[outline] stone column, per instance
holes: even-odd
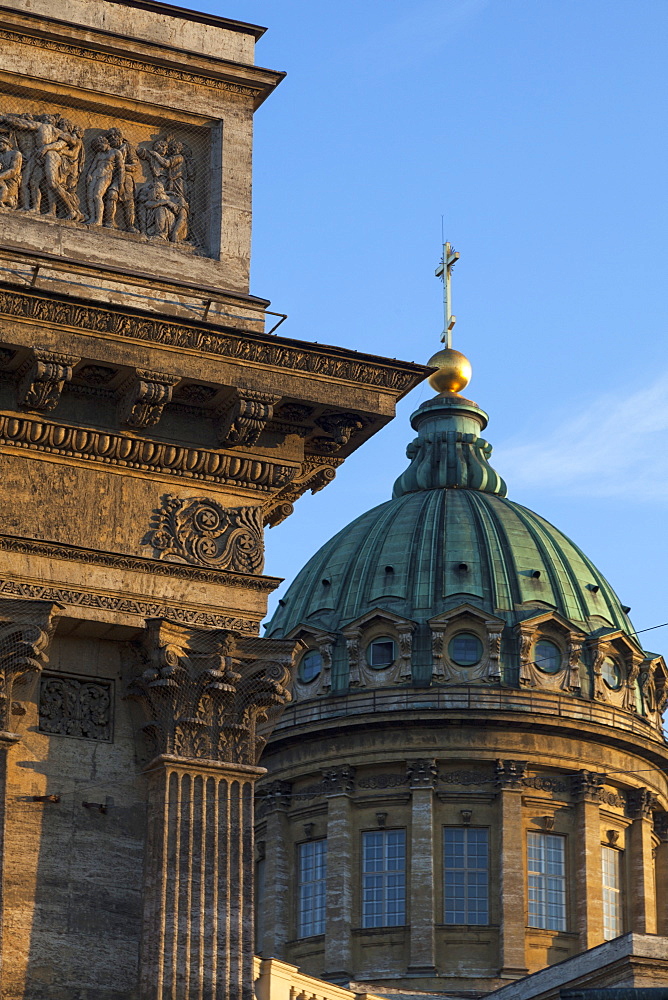
[[[600,794],[605,775],[582,770],[572,776],[572,793],[576,802],[575,884],[576,928],[580,938],[580,949],[584,951],[603,942],[602,860],[600,818]]]
[[[633,822],[627,830],[628,859],[627,864],[627,879],[630,890],[629,895],[629,931],[644,934],[656,934],[657,914],[653,853],[652,820],[652,807],[656,803],[652,794],[647,788],[638,788],[627,793],[627,811]]]
[[[656,886],[668,887],[668,812],[655,813],[655,832],[660,841],[656,849]],[[668,893],[665,889],[657,894],[657,934],[668,937]]]
[[[525,893],[525,864],[526,848],[523,827],[522,804],[522,780],[527,767],[526,762],[498,760],[496,764],[496,778],[498,790],[498,824],[500,843],[500,928],[499,936],[500,978],[517,979],[527,974],[525,951],[526,904]]]
[[[407,768],[411,791],[411,808],[410,893],[409,898],[412,902],[410,913],[410,944],[409,971],[426,975],[435,974],[434,826],[433,813],[433,796],[438,774],[435,760],[419,759],[408,763]]]
[[[325,977],[335,982],[347,982],[352,976],[353,969],[351,932],[353,893],[353,842],[351,796],[354,790],[354,768],[345,765],[322,772],[328,804],[327,825],[327,874],[326,897]]]
[[[253,900],[253,783],[265,770],[255,766],[272,722],[290,696],[287,690],[294,643],[278,640],[240,639],[227,632],[189,629],[161,620],[148,621],[143,653],[149,664],[130,684],[129,695],[139,701],[148,720],[143,728],[157,753],[146,769],[148,785],[148,824],[142,940],[140,954],[140,997],[148,1000],[253,1000],[254,937]]]
[[[289,927],[289,913],[291,858],[287,811],[291,803],[291,783],[277,779],[263,788],[261,799],[266,820],[265,884],[272,890],[266,893],[262,907],[264,931],[261,942],[262,955],[266,958],[279,957],[285,955],[285,946],[290,936]]]
[[[4,910],[6,857],[6,836],[8,761],[9,750],[21,739],[19,735],[10,731],[12,722],[12,704],[25,699],[31,692],[29,687],[24,683],[29,677],[38,675],[48,660],[47,653],[55,618],[63,606],[52,603],[40,601],[0,599],[0,990],[2,986]]]

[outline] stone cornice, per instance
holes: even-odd
[[[41,20],[40,26],[28,19],[2,11],[1,40],[62,53],[67,56],[119,67],[132,73],[147,72],[168,79],[224,91],[239,96],[252,98],[259,105],[280,82],[284,74],[259,67],[223,60],[217,60],[171,49],[167,46],[150,44],[141,40],[99,31],[95,33],[77,26]],[[134,50],[133,54],[119,54],[114,49],[120,41],[126,52]],[[70,36],[68,40],[58,37],[65,26]],[[192,65],[192,69],[184,69],[184,63]]]
[[[182,625],[203,628],[225,629],[249,636],[257,636],[259,629],[259,621],[221,614],[212,614],[178,606],[156,602],[137,600],[109,592],[98,592],[76,588],[55,587],[46,585],[9,580],[0,580],[0,597],[6,597],[55,602],[65,605],[90,608],[108,612],[133,615],[143,619],[156,618],[166,618]]]
[[[266,460],[226,454],[216,451],[182,446],[123,435],[7,414],[0,414],[0,446],[21,448],[84,461],[119,467],[200,481],[244,488],[263,493],[270,493],[288,484],[300,472],[300,466],[276,464]]]
[[[202,569],[178,563],[161,561],[149,558],[131,557],[108,552],[96,551],[59,543],[32,540],[5,535],[0,535],[0,550],[38,556],[91,565],[101,565],[117,570],[144,573],[154,576],[183,578],[196,582],[202,582],[270,593],[280,584],[281,579],[265,576],[261,577],[228,571]]]
[[[226,329],[205,324],[189,324],[119,308],[110,309],[85,302],[14,289],[0,288],[0,313],[14,318],[70,328],[76,331],[146,342],[252,364],[324,377],[387,390],[403,395],[420,382],[430,370],[424,366],[361,355],[334,347],[315,345],[245,332],[241,335]]]

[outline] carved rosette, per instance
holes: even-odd
[[[171,401],[173,388],[182,377],[148,370],[138,369],[118,390],[118,416],[121,423],[130,427],[139,428],[154,426],[159,422],[165,406]]]
[[[19,700],[14,687],[31,674],[38,675],[49,660],[47,653],[55,617],[62,610],[62,606],[51,602],[11,600],[0,599],[0,730],[6,733],[10,728],[10,715],[12,700]]]
[[[282,709],[290,700],[289,686],[294,642],[265,639],[245,639],[223,630],[208,631],[189,629],[158,619],[149,622],[142,652],[147,667],[130,683],[128,694],[140,703],[147,720],[143,728],[157,755],[170,755],[193,760],[206,760],[254,766]]]
[[[411,789],[435,789],[438,779],[438,772],[436,763],[434,759],[416,759],[407,763],[406,776]]]
[[[17,401],[20,408],[42,412],[50,412],[58,405],[65,384],[71,380],[74,366],[79,362],[80,357],[52,352],[38,348],[32,348],[28,358],[18,371]]]
[[[155,514],[156,526],[145,536],[144,543],[153,547],[156,558],[171,559],[191,564],[251,574],[261,573],[264,560],[264,545],[261,507],[225,508],[213,499],[179,498],[172,495],[164,495],[161,508]]]
[[[262,432],[273,416],[273,407],[282,399],[279,395],[250,390],[237,390],[234,396],[219,414],[218,438],[221,445],[228,446],[243,446],[248,447],[256,444]]]

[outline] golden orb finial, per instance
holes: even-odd
[[[428,379],[430,385],[439,393],[451,392],[456,393],[465,388],[470,381],[472,373],[470,362],[463,354],[451,348],[445,348],[433,355],[428,362],[429,366],[436,367],[438,370],[430,375]]]

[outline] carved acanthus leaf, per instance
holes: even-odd
[[[312,494],[319,492],[335,478],[337,468],[344,460],[328,457],[315,458],[310,456],[304,462],[298,475],[264,505],[264,523],[270,527],[276,526],[292,513],[294,502],[310,489]]]
[[[118,394],[118,414],[120,422],[128,426],[138,428],[154,426],[159,422],[166,404],[171,401],[173,388],[182,377],[143,369],[138,369],[120,388]]]
[[[144,543],[153,547],[156,558],[170,558],[193,564],[245,573],[260,573],[264,559],[264,545],[261,507],[244,507],[226,508],[213,499],[187,498],[164,495],[160,509],[155,512],[155,525],[144,539]]]
[[[188,629],[163,620],[150,620],[147,625],[143,648],[146,667],[130,684],[128,694],[140,703],[147,720],[143,728],[157,754],[175,755],[182,758],[254,765],[283,707],[290,700],[289,685],[294,642],[265,639],[246,639],[221,630],[209,631]]]
[[[431,789],[435,788],[438,778],[438,770],[434,759],[417,759],[408,762],[406,774],[411,788],[422,788]]]
[[[228,446],[251,446],[256,443],[265,427],[272,418],[274,405],[280,401],[281,396],[252,390],[237,390],[234,396],[221,411],[219,415],[220,422],[218,430],[219,443]]]
[[[498,786],[504,789],[519,789],[523,786],[523,782],[528,766],[527,762],[502,759],[498,759],[495,763],[495,781]]]
[[[574,797],[581,800],[599,803],[606,775],[585,770],[581,770],[572,775],[571,780],[571,790]]]
[[[16,684],[28,674],[39,674],[48,660],[47,652],[55,617],[63,607],[52,602],[0,599],[0,730],[8,731],[10,727],[10,707],[16,696],[14,689]]]
[[[73,368],[79,361],[79,357],[47,351],[40,348],[32,348],[28,358],[18,371],[17,401],[20,408],[44,412],[49,412],[57,406],[65,384],[71,380]]]

